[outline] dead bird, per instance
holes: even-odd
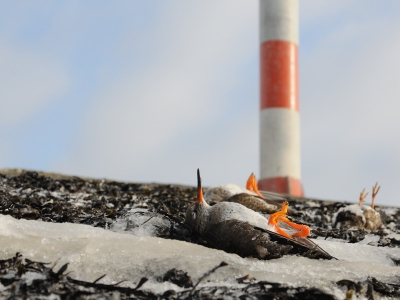
[[[191,228],[194,233],[198,235],[213,247],[232,253],[235,253],[243,257],[255,257],[261,259],[268,259],[277,258],[287,254],[300,254],[308,257],[317,258],[333,258],[331,256],[306,237],[310,231],[308,226],[290,222],[287,218],[287,212],[288,202],[284,203],[281,210],[273,214],[267,219],[260,214],[238,203],[220,201],[211,207],[204,199],[201,184],[200,173],[198,169],[197,174],[198,185],[197,186],[197,202],[188,207],[186,214],[185,223]],[[280,227],[281,221],[286,226]]]
[[[379,229],[382,225],[381,217],[379,213],[375,211],[374,206],[375,198],[380,188],[377,182],[372,189],[372,199],[371,206],[363,205],[363,203],[368,193],[365,193],[365,188],[360,194],[359,203],[346,206],[339,209],[334,215],[332,219],[332,228],[347,228],[366,229],[372,231]]]
[[[246,189],[238,185],[234,184],[221,185],[207,189],[204,195],[205,200],[207,203],[212,205],[222,201],[242,204],[250,209],[261,212],[272,213],[279,211],[282,206],[282,202],[287,199],[276,194],[264,197],[259,191],[257,187],[257,180],[253,173],[249,177],[246,184]]]

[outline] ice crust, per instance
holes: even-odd
[[[344,298],[344,294],[333,282],[344,279],[360,281],[372,276],[385,282],[398,281],[400,270],[389,257],[400,259],[400,248],[374,247],[360,243],[354,244],[323,240],[314,241],[339,260],[314,260],[297,256],[288,256],[278,259],[265,261],[249,258],[244,259],[236,255],[186,242],[146,236],[136,236],[131,233],[120,233],[80,224],[62,223],[51,223],[27,220],[18,220],[8,216],[0,215],[0,259],[10,258],[20,251],[26,258],[44,262],[54,262],[60,259],[54,270],[58,270],[64,263],[69,262],[68,270],[74,272],[69,275],[77,279],[92,281],[104,274],[108,275],[100,282],[109,284],[124,280],[129,280],[125,285],[133,286],[144,276],[161,276],[170,269],[175,268],[186,271],[195,282],[201,275],[224,260],[230,265],[220,269],[209,277],[210,282],[203,284],[236,284],[232,279],[249,274],[256,279],[284,283],[294,287],[302,286],[323,288],[339,297]],[[170,289],[180,290],[180,288],[168,282],[160,283],[152,279],[142,287],[160,293]]]
[[[119,218],[110,225],[110,230],[117,232],[126,233],[128,232],[136,236],[156,236],[158,231],[161,229],[169,228],[170,224],[166,219],[159,215],[153,214],[149,216],[148,210],[144,209],[136,208],[138,209],[131,209],[123,218]]]

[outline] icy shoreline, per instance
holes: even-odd
[[[318,244],[339,260],[316,260],[295,256],[287,256],[280,259],[265,261],[242,257],[190,243],[153,237],[146,237],[114,232],[86,225],[66,223],[52,223],[22,219],[18,220],[10,216],[0,215],[0,259],[7,259],[19,252],[29,259],[46,262],[57,262],[59,267],[68,262],[72,277],[78,279],[92,282],[103,274],[108,274],[101,282],[111,284],[123,280],[128,280],[128,286],[135,286],[144,275],[151,279],[142,287],[158,294],[170,289],[181,290],[178,286],[168,282],[160,283],[153,279],[157,276],[161,276],[170,269],[174,268],[186,271],[192,278],[197,279],[205,272],[223,261],[228,262],[228,266],[220,269],[210,276],[208,284],[217,284],[238,285],[234,279],[248,274],[256,279],[282,283],[295,287],[317,287],[344,300],[345,292],[334,283],[340,280],[362,281],[372,276],[386,283],[399,282],[400,268],[396,266],[391,258],[400,259],[399,248],[375,247],[360,243],[350,244],[337,241],[315,240]]]
[[[400,208],[378,207],[383,223],[383,227],[374,232],[358,229],[332,228],[331,221],[336,212],[347,204],[342,202],[322,201],[317,199],[289,197],[292,218],[297,222],[309,225],[311,229],[310,237],[325,250],[340,260],[316,260],[294,255],[266,261],[242,257],[213,249],[188,229],[183,223],[188,206],[197,195],[195,188],[171,185],[131,183],[90,179],[34,172],[3,170],[0,174],[0,298],[13,296],[46,299],[80,298],[85,299],[126,299],[130,297],[141,299],[186,299],[200,277],[225,261],[230,265],[220,268],[203,280],[193,293],[194,298],[227,299],[243,297],[250,299],[266,298],[287,299],[344,299],[352,293],[352,299],[394,299],[400,297]],[[145,277],[150,279],[138,289],[137,284]]]

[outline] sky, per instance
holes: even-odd
[[[235,183],[243,185],[251,172],[259,175],[259,42],[258,1],[222,0],[183,1],[179,0],[94,1],[0,1],[0,168],[17,168],[134,182],[152,182],[196,185],[196,169],[200,168],[205,186]],[[396,0],[377,1],[367,0],[300,0],[300,98],[302,181],[306,196],[332,200],[356,202],[362,189],[370,190],[377,181],[382,186],[375,204],[400,206],[398,187],[400,183],[400,120],[398,116],[400,76],[400,2]]]

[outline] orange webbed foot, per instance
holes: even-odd
[[[281,229],[279,228],[278,223],[281,221],[287,220],[288,221],[286,217],[287,211],[288,203],[286,200],[282,205],[281,211],[276,212],[270,215],[268,222],[269,225],[273,225],[277,233],[290,239],[292,239],[292,236],[291,236]]]
[[[248,179],[246,185],[246,189],[252,192],[253,192],[259,196],[259,197],[264,198],[260,192],[259,191],[257,185],[257,180],[254,174],[252,173]]]
[[[310,229],[308,226],[294,223],[289,221],[287,217],[288,202],[286,200],[282,205],[281,211],[271,214],[267,223],[274,226],[276,230],[276,232],[286,237],[291,239],[294,237],[307,237],[310,233]],[[284,222],[292,228],[298,230],[300,230],[291,236],[281,229],[279,228],[278,224],[280,221]]]
[[[287,237],[285,238],[293,239],[293,237],[289,235],[289,234],[282,230],[276,225],[275,228],[276,228],[276,232],[283,236]]]
[[[291,222],[287,221],[289,222],[284,222],[294,229],[299,230],[299,231],[294,234],[293,233],[293,237],[306,237],[310,234],[310,230],[309,226],[305,225],[298,224]]]

